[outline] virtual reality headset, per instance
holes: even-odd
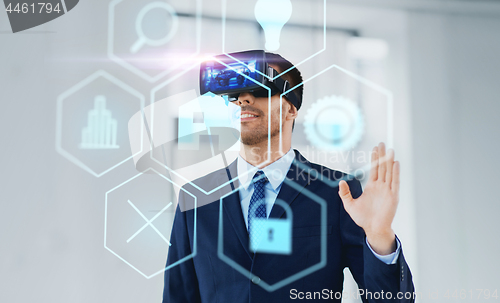
[[[251,93],[256,97],[268,97],[270,91],[272,96],[279,93],[284,95],[298,110],[303,102],[291,91],[289,82],[281,77],[276,77],[279,73],[267,64],[265,51],[261,50],[254,50],[215,56],[213,60],[203,62],[200,67],[200,92],[202,95],[208,92],[218,95],[227,96],[229,101],[236,101],[240,93],[247,92]]]

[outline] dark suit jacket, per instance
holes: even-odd
[[[250,252],[248,248],[249,240],[239,200],[238,181],[230,184],[208,196],[198,191],[191,183],[184,186],[185,190],[200,198],[195,213],[194,208],[194,199],[181,190],[170,241],[172,245],[169,251],[167,265],[171,265],[195,252],[195,256],[166,270],[163,302],[218,302],[225,303],[248,302],[292,302],[291,292],[320,292],[323,297],[327,293],[343,292],[343,269],[348,266],[360,289],[371,292],[391,292],[393,299],[401,292],[413,292],[414,288],[410,271],[401,251],[396,264],[388,265],[376,258],[366,244],[364,231],[356,225],[344,209],[336,187],[327,185],[322,179],[339,180],[347,175],[307,161],[299,152],[295,151],[296,157],[281,188],[277,198],[287,202],[293,213],[292,255],[280,255]],[[225,168],[192,182],[208,191],[228,182],[228,175],[237,176],[236,161]],[[263,281],[270,285],[277,283],[313,266],[321,268],[270,293],[259,285]],[[326,263],[321,263],[321,215],[326,215]],[[222,233],[223,239],[222,252],[237,265],[231,266],[218,257],[219,229],[219,216],[223,223]],[[348,182],[354,199],[363,193],[358,180],[351,178]],[[326,214],[322,214],[321,206],[306,193],[313,193],[326,201]],[[274,205],[269,218],[286,217],[284,209]],[[364,297],[363,302],[412,302],[415,300],[376,300]],[[246,276],[233,268],[239,266],[256,276]],[[220,201],[221,196],[233,189],[237,189]],[[197,241],[194,241],[195,221]],[[322,302],[328,301],[315,297]]]

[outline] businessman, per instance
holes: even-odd
[[[359,181],[346,174],[310,162],[297,151],[292,149],[292,133],[295,119],[302,104],[303,86],[298,86],[280,101],[280,82],[286,87],[295,87],[303,81],[300,72],[288,61],[277,54],[265,53],[266,64],[278,73],[288,70],[274,85],[271,99],[255,90],[243,91],[230,95],[230,101],[241,107],[241,148],[238,158],[227,167],[185,185],[184,189],[202,200],[214,202],[196,204],[192,196],[181,190],[170,240],[172,244],[168,255],[167,266],[172,265],[165,273],[163,302],[284,302],[306,299],[319,302],[328,301],[340,302],[343,285],[343,269],[348,267],[359,287],[359,297],[365,302],[413,302],[414,289],[411,274],[403,255],[402,247],[391,226],[397,209],[400,173],[400,165],[394,158],[394,151],[381,143],[373,149],[369,179],[363,193]],[[291,255],[255,252],[248,247],[257,218],[270,218],[286,220],[289,212],[293,214],[291,239],[292,243]],[[326,202],[326,263],[321,263],[322,240],[322,207],[306,193],[312,193]],[[275,285],[312,266],[315,270],[300,278],[290,280],[278,289],[267,290],[261,285]],[[218,255],[219,243],[225,256],[235,263],[229,264]],[[200,187],[208,191],[221,188],[208,196],[199,191]],[[283,200],[288,206],[288,211],[274,202]],[[340,180],[337,186],[328,185],[326,180]],[[194,258],[182,260],[195,251]],[[219,236],[220,223],[224,228]]]

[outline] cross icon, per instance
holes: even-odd
[[[126,241],[128,243],[147,227],[149,226],[171,247],[171,243],[163,236],[163,234],[151,223],[156,219],[167,209],[172,205],[172,201],[150,220],[148,220],[138,208],[129,200],[127,201],[146,222],[146,224],[144,225]]]

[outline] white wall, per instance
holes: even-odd
[[[498,286],[500,243],[497,236],[500,226],[497,216],[500,210],[499,199],[496,193],[500,164],[498,158],[500,123],[498,116],[500,109],[500,88],[498,84],[500,77],[500,35],[500,18],[479,16],[448,15],[415,12],[410,14],[408,28],[412,107],[413,151],[416,210],[416,217],[418,229],[418,253],[421,290],[446,292],[447,290],[494,289]],[[483,302],[475,297],[467,302]]]

